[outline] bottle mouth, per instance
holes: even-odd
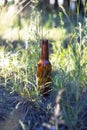
[[[42,39],[42,44],[47,43],[48,43],[48,39]]]

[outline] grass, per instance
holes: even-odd
[[[7,13],[3,10],[1,11],[0,20],[0,37],[10,41],[10,42],[7,43],[10,44],[10,49],[5,48],[7,47],[1,46],[0,49],[0,85],[3,85],[6,89],[6,90],[10,89],[10,93],[12,93],[16,92],[24,98],[27,98],[37,102],[39,96],[38,94],[36,76],[37,64],[39,60],[40,50],[40,40],[43,38],[47,38],[52,45],[52,51],[50,56],[50,60],[52,65],[52,79],[53,83],[52,85],[53,89],[52,94],[53,95],[57,96],[58,92],[63,89],[64,89],[64,91],[61,95],[60,103],[61,111],[62,113],[61,118],[65,120],[66,125],[68,126],[69,130],[77,130],[86,127],[87,129],[87,125],[85,124],[86,116],[84,117],[84,121],[81,115],[79,114],[84,115],[83,109],[87,108],[86,101],[87,103],[87,96],[84,95],[84,93],[87,94],[87,44],[85,38],[86,40],[87,30],[87,24],[86,22],[78,24],[78,26],[71,28],[69,27],[65,28],[63,22],[62,16],[60,16],[60,27],[55,28],[53,27],[49,28],[49,26],[50,22],[48,20],[46,26],[43,26],[43,23],[39,12],[34,12],[30,20],[23,20],[22,18],[22,27],[20,30],[16,22],[17,22],[15,17],[14,19],[14,14],[6,23],[6,17]],[[18,44],[14,50],[14,48],[12,42],[14,39],[18,40]],[[67,40],[67,48],[64,48],[65,40],[66,38]],[[20,123],[24,129],[26,129],[23,123],[20,120]],[[23,44],[19,44],[20,40],[24,41]],[[36,15],[38,16],[33,21],[33,17]],[[10,32],[10,36],[8,35]],[[70,30],[68,31],[69,28]],[[56,105],[55,108],[56,110]],[[55,125],[55,120],[54,123]]]

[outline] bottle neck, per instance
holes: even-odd
[[[48,40],[42,40],[41,55],[41,60],[49,60],[49,55],[48,44]]]

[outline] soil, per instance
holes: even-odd
[[[51,119],[53,115],[53,107],[54,109],[52,102],[51,104],[49,97],[47,100],[46,98],[38,99],[39,100],[35,99],[38,101],[32,101],[31,99],[25,98],[24,98],[20,96],[16,93],[9,94],[11,93],[9,92],[2,86],[0,86],[0,130],[22,130],[23,124],[25,125],[26,130],[36,130],[37,128],[41,128],[43,123],[51,123],[49,122],[53,119]]]
[[[28,98],[21,97],[21,96],[14,92],[15,93],[10,93],[10,90],[6,90],[6,88],[2,86],[0,86],[0,130],[56,130],[55,127],[55,120],[58,118],[55,118],[55,106],[56,108],[55,100],[55,96],[51,95],[50,95],[46,97],[39,97],[33,101],[32,99]],[[59,125],[59,130],[68,130],[67,127],[63,121],[61,120],[60,124]]]
[[[21,97],[21,96],[14,92],[15,93],[10,93],[10,90],[6,90],[6,88],[2,86],[0,86],[0,130],[56,130],[56,124],[58,124],[59,129],[57,130],[68,130],[68,127],[66,126],[64,121],[62,120],[59,121],[59,125],[57,122],[58,122],[58,118],[55,118],[55,107],[56,109],[57,115],[56,117],[58,117],[60,113],[59,110],[57,112],[57,106],[55,103],[55,96],[51,95],[47,97],[43,97],[37,98],[34,102],[32,99],[28,98]],[[79,118],[78,122],[77,123],[76,130],[79,130],[82,126],[81,122],[85,125],[86,127],[87,125],[87,105],[85,104],[84,103],[85,108],[84,106],[83,111],[79,114]],[[87,96],[84,93],[84,97],[83,95],[80,100],[84,102],[84,99],[86,103]],[[82,130],[86,130],[84,126]]]

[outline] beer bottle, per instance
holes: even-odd
[[[48,40],[42,40],[41,53],[40,61],[38,62],[37,71],[37,76],[38,88],[39,92],[43,95],[48,95],[51,90],[51,68],[52,70],[51,64],[49,60],[49,55],[48,44]]]

